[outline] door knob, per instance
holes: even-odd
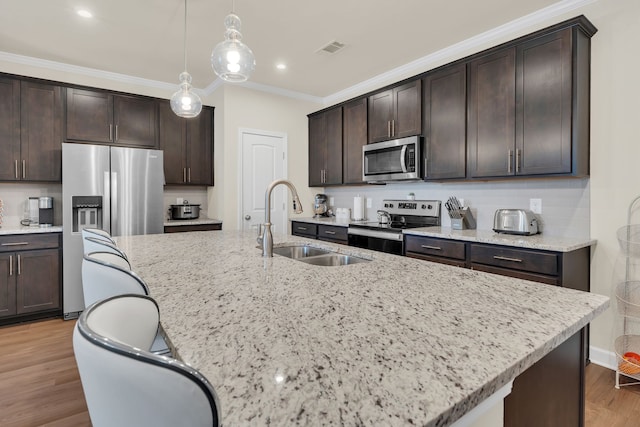
[[[248,221],[249,220],[251,220],[251,216],[247,214],[248,215],[245,215],[244,219]]]

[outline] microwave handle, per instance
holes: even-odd
[[[407,145],[403,145],[401,151],[400,158],[401,156],[401,165],[402,171],[403,173],[407,173],[406,160],[406,155]]]

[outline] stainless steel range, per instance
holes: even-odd
[[[350,223],[348,230],[348,244],[352,246],[395,254],[403,255],[403,229],[437,226],[441,225],[441,202],[437,200],[383,200],[383,208],[378,211],[378,221]]]

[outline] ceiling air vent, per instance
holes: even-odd
[[[335,41],[330,42],[316,51],[316,53],[318,53],[328,55],[334,54],[341,50],[341,49],[345,47],[345,44],[339,42],[334,40]]]

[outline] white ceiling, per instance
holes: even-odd
[[[401,66],[547,7],[560,10],[583,0],[467,0],[450,1],[428,0],[235,0],[235,11],[242,20],[243,41],[253,50],[258,64],[250,82],[322,98],[327,97]],[[0,52],[20,55],[177,85],[179,74],[183,69],[184,0],[12,0],[3,0],[0,15]],[[231,10],[232,0],[188,0],[188,68],[196,87],[205,88],[216,80],[209,59],[213,47],[224,38],[224,18]],[[347,44],[343,50],[332,56],[317,54],[317,49],[334,40]],[[91,19],[81,18],[74,12],[80,8],[89,9],[95,16]],[[288,69],[283,72],[274,68],[277,61],[287,62]]]

